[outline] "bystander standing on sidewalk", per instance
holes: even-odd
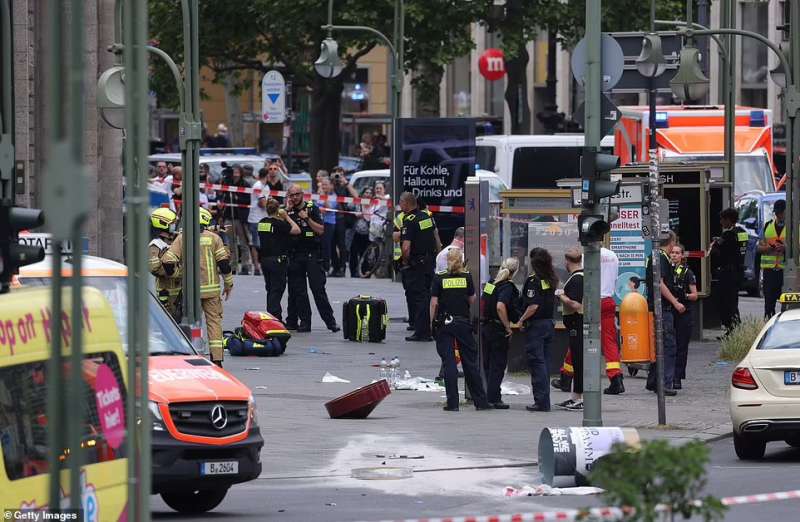
[[[356,205],[357,211],[356,221],[353,230],[352,238],[349,250],[349,265],[351,277],[361,277],[360,266],[360,259],[370,242],[370,231],[371,205]],[[373,193],[371,187],[365,187],[360,195],[361,198],[373,198]]]
[[[339,213],[336,218],[333,247],[334,270],[331,276],[344,278],[349,259],[349,251],[353,237],[353,231],[356,221],[356,205],[351,203],[338,202],[338,209],[344,211]],[[359,193],[350,185],[342,167],[337,166],[333,170],[332,183],[334,192],[337,197],[359,198]],[[351,277],[359,277],[358,273],[351,272]]]
[[[267,217],[267,212],[266,207],[268,196],[265,186],[267,178],[267,169],[263,168],[259,170],[258,179],[252,187],[253,191],[250,195],[250,207],[248,217],[248,225],[250,237],[251,258],[253,262],[255,275],[261,275],[261,265],[259,257],[260,241],[260,236],[258,228],[260,221]]]
[[[335,237],[338,205],[335,199],[335,193],[331,182],[328,177],[323,177],[319,182],[319,195],[329,197],[324,201],[320,201],[320,208],[322,215],[324,230],[322,237],[322,251],[323,267],[326,274],[334,267],[334,272],[338,262],[335,258],[335,254],[334,241]]]
[[[221,199],[223,204],[223,217],[226,225],[229,229],[229,246],[233,257],[234,271],[246,275],[250,273],[251,257],[247,227],[248,218],[250,207],[250,195],[244,192],[224,191]],[[224,177],[223,183],[237,188],[248,188],[242,176],[243,172],[241,166],[237,164],[231,167],[229,176]]]

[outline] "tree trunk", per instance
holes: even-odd
[[[511,123],[511,134],[529,134],[531,131],[531,113],[527,95],[527,76],[526,72],[529,59],[528,53],[526,47],[520,47],[519,55],[506,59],[505,63],[507,75],[507,85],[505,93],[505,98],[509,108]]]
[[[243,135],[244,135],[241,104],[241,94],[236,91],[236,80],[232,74],[225,74],[223,82],[225,94],[225,103],[228,123],[230,143],[232,147],[239,147],[243,146]]]
[[[414,91],[416,106],[415,117],[438,117],[441,115],[440,98],[440,85],[445,70],[440,66],[435,66],[431,64],[423,64],[418,68],[414,85]]]
[[[313,178],[319,169],[329,170],[338,164],[340,147],[340,130],[341,100],[343,88],[342,74],[336,78],[328,80],[315,76],[312,86],[310,117],[310,173]]]

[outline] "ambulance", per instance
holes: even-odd
[[[698,161],[722,161],[724,157],[724,106],[659,106],[656,110],[656,125],[657,147],[660,161],[667,162]],[[737,106],[735,113],[735,197],[752,191],[773,192],[777,190],[776,171],[773,161],[773,117],[772,110]],[[621,106],[621,124],[615,128],[614,141],[615,154],[619,156],[621,165],[648,162],[650,129],[649,106]]]
[[[48,417],[46,398],[48,394],[48,361],[50,357],[50,337],[52,330],[51,293],[49,288],[31,288],[0,295],[0,438],[2,457],[0,461],[0,510],[43,510],[49,507],[49,478],[48,459],[52,448],[48,448],[48,430],[52,427]],[[126,391],[124,351],[112,309],[101,292],[91,288],[83,288],[83,363],[81,372],[85,386],[86,415],[81,446],[81,506],[86,522],[115,522],[126,519],[127,481],[126,437],[124,408]],[[62,484],[59,502],[66,501],[70,494],[67,470],[61,474]],[[70,324],[71,291],[64,289],[64,323]],[[69,356],[70,330],[65,328],[62,333],[64,355]],[[70,452],[63,448],[58,459],[68,465]],[[12,511],[5,511],[5,519],[11,519]]]
[[[255,400],[250,390],[232,375],[198,354],[180,329],[152,293],[149,297],[149,406],[152,416],[152,493],[160,495],[167,505],[179,512],[193,514],[209,511],[221,503],[231,486],[258,478],[262,468],[260,452],[264,442],[259,430]],[[127,325],[127,267],[114,261],[92,256],[82,256],[83,285],[98,289],[109,302],[125,348]],[[18,284],[23,290],[32,286],[51,285],[52,259],[48,256],[44,261],[20,268]],[[62,276],[67,277],[72,274],[71,258],[68,254],[62,267]]]

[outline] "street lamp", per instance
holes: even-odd
[[[646,78],[655,78],[663,74],[666,68],[666,60],[663,55],[661,38],[656,34],[648,34],[644,36],[642,44],[642,51],[636,61],[636,66],[639,73]]]
[[[709,85],[709,80],[704,74],[700,65],[701,57],[701,53],[697,48],[690,46],[686,46],[681,51],[678,71],[674,78],[669,82],[674,96],[683,102],[689,102],[694,100],[698,100],[704,97],[708,91]]]
[[[314,68],[321,77],[328,79],[334,78],[341,74],[343,67],[341,60],[338,53],[338,42],[330,36],[323,40],[320,46],[321,50],[319,58],[314,62]]]

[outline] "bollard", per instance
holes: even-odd
[[[553,485],[554,477],[567,476],[574,476],[577,485],[588,485],[588,476],[596,462],[603,456],[609,453],[615,444],[622,443],[632,446],[638,446],[640,440],[637,430],[632,428],[604,427],[549,427],[543,429],[540,435],[538,450],[538,463],[543,482],[548,485]]]

